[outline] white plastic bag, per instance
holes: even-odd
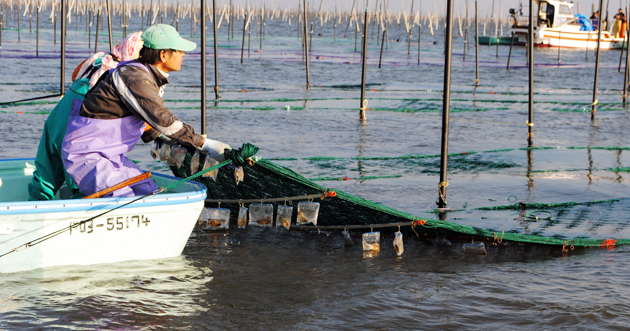
[[[378,232],[371,232],[363,233],[362,237],[363,251],[370,251],[379,252],[380,250],[380,232],[376,231]]]
[[[247,217],[248,213],[248,208],[244,207],[240,207],[237,221],[238,225],[238,228],[243,229],[247,226],[248,221]]]
[[[276,227],[280,227],[281,226],[288,230],[290,229],[293,210],[293,207],[289,206],[279,205],[277,210],[276,221]]]
[[[203,168],[202,171],[212,167],[218,164],[219,162],[215,160],[211,157],[208,155],[206,155]],[[203,174],[202,177],[208,177],[213,179],[215,182],[218,175],[219,168],[214,170]]]
[[[159,155],[160,161],[167,161],[171,151],[171,146],[167,144],[162,144],[162,146],[160,148]]]
[[[299,202],[298,205],[297,220],[296,225],[311,223],[314,225],[317,225],[318,214],[320,205],[320,203],[314,202]]]
[[[171,146],[171,151],[168,158],[167,164],[170,166],[175,166],[178,168],[180,168],[186,155],[187,151],[184,147],[178,146]]]
[[[234,174],[236,185],[238,185],[244,178],[244,172],[243,167],[239,166],[237,167],[235,167]]]
[[[193,174],[197,173],[199,169],[200,159],[200,155],[199,151],[195,151],[191,159],[191,163],[190,168],[191,174]]]
[[[205,225],[202,229],[207,230],[224,230],[229,228],[229,224],[230,210],[222,208],[208,208],[207,211],[207,219]]]
[[[249,205],[249,219],[250,217],[249,224],[251,225],[265,227],[271,227],[273,222],[273,205],[266,203],[254,203]]]
[[[399,231],[395,233],[395,238],[393,242],[394,247],[397,255],[401,257],[404,251],[403,236],[401,232]]]

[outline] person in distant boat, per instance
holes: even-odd
[[[143,45],[141,37],[142,31],[132,33],[112,49],[111,53],[98,52],[81,63],[74,71],[72,77],[73,82],[69,89],[52,111],[45,122],[35,161],[36,170],[34,171],[32,180],[28,187],[30,201],[52,200],[65,182],[73,198],[81,196],[81,192],[65,171],[61,155],[61,148],[66,131],[70,110],[75,99],[82,100],[89,89],[93,87],[102,73],[114,68],[122,61],[127,61],[139,58],[139,52]]]
[[[124,154],[132,150],[148,127],[152,127],[154,140],[159,134],[176,143],[198,149],[223,162],[224,149],[230,149],[229,145],[216,140],[208,139],[196,133],[190,125],[182,123],[165,106],[161,96],[171,71],[180,71],[185,53],[194,50],[197,45],[190,41],[183,39],[171,25],[158,24],[150,27],[141,35],[144,43],[139,60],[122,63],[101,80],[82,102],[74,102],[62,148],[62,157],[66,170],[83,194],[88,195],[95,193],[141,174],[143,172]],[[143,195],[155,192],[159,187],[149,178],[106,195],[108,197]]]
[[[625,37],[625,28],[626,18],[624,12],[623,14],[623,9],[620,8],[618,13],[614,16],[615,20],[615,22],[613,28],[613,33],[615,38],[621,38]]]
[[[596,11],[590,18],[590,19],[592,23],[593,31],[597,31],[598,30],[599,22],[599,11]]]

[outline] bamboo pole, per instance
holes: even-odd
[[[454,0],[447,0],[447,11],[445,35],[445,58],[444,77],[443,100],[442,123],[441,151],[440,164],[440,182],[438,186],[438,208],[445,208],[447,204],[446,197],[446,187],[448,186],[447,175],[448,149],[449,126],[450,108],[450,95],[452,54],[453,4]]]
[[[111,0],[106,0],[107,10],[108,27],[109,39],[109,44],[110,48],[108,49],[112,50],[113,48],[112,24],[111,19],[112,19],[111,8]]]
[[[476,58],[476,75],[475,86],[477,87],[479,84],[479,42],[478,35],[479,37],[478,30],[479,32],[478,13],[478,0],[475,0],[475,49],[476,55],[475,60]]]
[[[365,91],[366,73],[367,47],[368,25],[368,20],[369,14],[367,6],[366,8],[364,18],[363,38],[362,51],[362,69],[361,90],[360,107],[359,120],[365,123],[366,119],[365,111],[367,107],[367,101],[365,98]]]
[[[217,51],[218,45],[217,31],[216,10],[216,0],[213,0],[213,32],[214,38],[213,42],[214,56],[214,60],[215,82],[215,88],[214,86],[215,94],[215,101],[219,101],[219,87],[218,64],[218,55]]]
[[[88,199],[99,198],[115,191],[126,187],[134,184],[151,177],[151,172],[146,172],[139,175],[124,181],[113,186],[92,194],[85,197],[82,199]]]
[[[60,28],[61,32],[61,38],[60,71],[60,94],[62,97],[65,93],[65,64],[66,42],[66,11],[65,0],[60,0],[61,8],[61,23]]]
[[[597,97],[598,82],[599,68],[600,53],[601,41],[602,23],[601,19],[602,15],[601,16],[603,4],[603,0],[600,0],[600,14],[598,24],[598,34],[597,47],[596,56],[595,75],[594,79],[593,98],[591,114],[591,120],[595,120],[596,107],[598,102]]]
[[[310,54],[309,55],[308,42],[308,35],[307,26],[308,22],[307,17],[307,5],[306,0],[304,0],[303,20],[304,24],[303,27],[304,47],[306,63],[306,89],[308,90],[310,86],[309,60]]]
[[[247,20],[247,13],[245,13],[243,21],[242,39],[241,58],[241,64],[243,63],[244,49],[245,43],[245,39]]]
[[[207,71],[206,52],[206,9],[205,0],[200,0],[200,6],[201,40],[201,110],[201,134],[205,139],[206,135],[206,125],[207,127],[206,118],[206,104],[207,92],[206,75]]]
[[[533,11],[533,0],[529,0],[530,9],[529,14],[528,41],[527,45],[528,51],[529,86],[528,119],[527,123],[528,129],[527,139],[528,141],[528,146],[533,146],[533,141],[534,111],[533,107],[534,99],[534,87],[533,83],[534,75],[534,59],[533,55],[534,51],[533,40],[534,36],[533,27],[534,22],[533,20],[534,16]]]

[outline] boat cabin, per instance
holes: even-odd
[[[551,28],[558,27],[567,23],[568,22],[574,22],[574,15],[572,11],[573,4],[572,2],[548,0],[538,0],[538,17],[537,26],[542,26]]]

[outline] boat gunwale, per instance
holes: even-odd
[[[202,184],[194,181],[185,182],[193,186],[190,191],[173,193],[162,193],[158,195],[149,196],[141,200],[125,206],[120,206],[139,198],[138,196],[109,198],[87,199],[73,199],[32,201],[0,202],[0,215],[32,214],[83,211],[100,211],[120,207],[120,209],[170,205],[176,205],[188,203],[192,203],[205,200],[207,196],[207,188]],[[160,173],[152,173],[152,175],[175,181],[181,180],[180,178]],[[22,158],[18,159],[1,159],[0,163],[11,161],[34,161],[34,158]]]

